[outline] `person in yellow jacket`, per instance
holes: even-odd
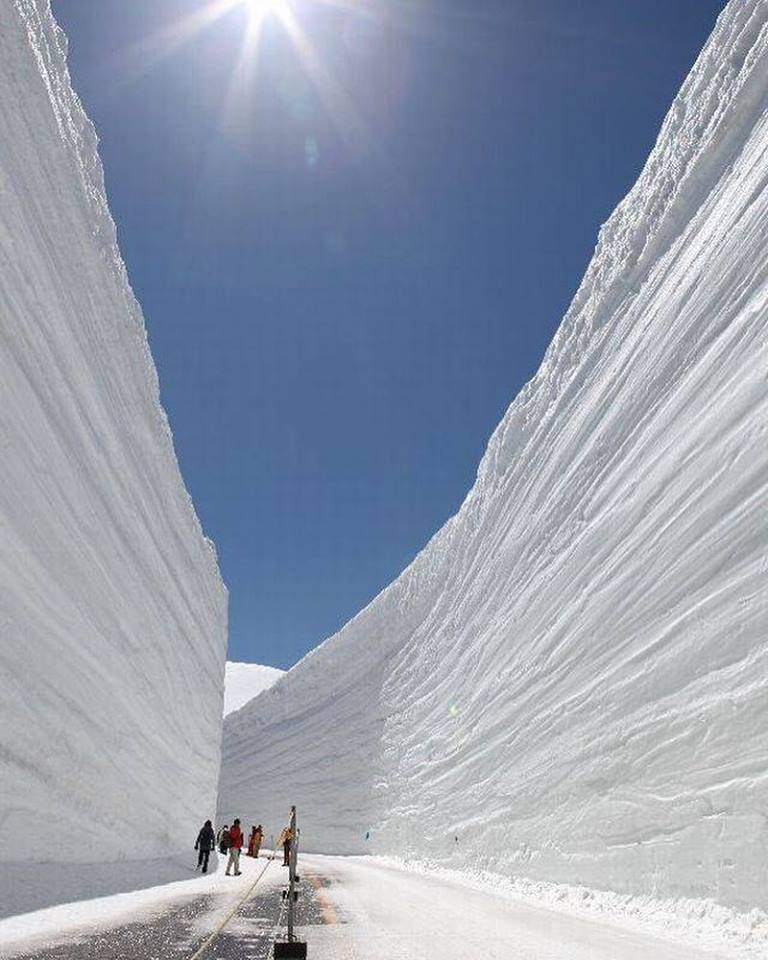
[[[263,836],[264,836],[262,827],[260,824],[257,826],[253,826],[250,834],[247,855],[258,859],[260,847],[263,841]]]
[[[283,829],[283,830],[279,837],[278,844],[283,846],[283,851],[284,855],[283,866],[290,866],[290,858],[291,846],[293,838],[293,833],[289,825]]]

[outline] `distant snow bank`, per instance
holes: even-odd
[[[128,283],[107,204],[94,131],[69,83],[63,35],[53,21],[48,0],[0,2],[0,861],[86,861],[151,859],[190,849],[202,820],[213,813],[219,766],[227,603],[213,547],[204,537],[178,469],[140,310]],[[38,870],[36,887],[57,883],[52,871]]]
[[[305,657],[279,684],[226,720],[219,807],[224,816],[255,802],[266,820],[278,819],[290,798],[301,810],[303,848],[328,853],[366,852],[426,860],[440,866],[615,893],[632,901],[698,901],[703,912],[713,904],[755,917],[744,937],[764,938],[768,893],[768,378],[768,0],[736,0],[729,4],[676,99],[637,184],[602,228],[593,260],[538,373],[516,398],[494,434],[466,502],[404,573],[341,631]]]
[[[224,717],[238,710],[257,695],[269,688],[283,675],[285,671],[272,667],[249,663],[231,662],[227,661],[226,665],[224,699]]]

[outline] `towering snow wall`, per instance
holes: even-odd
[[[206,542],[179,473],[138,306],[129,287],[106,202],[94,132],[69,84],[63,39],[44,0],[4,0],[0,4],[0,860],[94,860],[155,857],[191,839],[202,818],[214,809],[219,762],[227,600],[212,546]]]
[[[319,851],[388,853],[636,894],[707,897],[733,907],[768,906],[768,618],[766,607],[768,536],[768,14],[767,0],[732,0],[674,103],[639,181],[602,229],[592,263],[538,373],[515,400],[494,435],[464,506],[401,576],[338,634],[317,648],[273,687],[226,721],[220,809],[278,827],[291,801],[300,805],[304,845]]]

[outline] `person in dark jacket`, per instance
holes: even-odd
[[[228,825],[224,825],[219,832],[217,839],[219,850],[222,854],[226,854],[228,852],[230,843],[230,833]]]
[[[293,832],[289,826],[286,826],[281,833],[278,841],[278,845],[282,845],[284,854],[283,866],[290,866],[291,845],[293,838]]]
[[[195,845],[195,849],[199,851],[198,856],[198,868],[202,866],[202,873],[207,872],[210,853],[215,849],[216,837],[210,820],[206,820],[198,835]]]

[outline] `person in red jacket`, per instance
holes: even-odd
[[[244,838],[239,819],[235,819],[233,824],[229,831],[230,835],[229,857],[225,873],[230,876],[230,868],[234,866],[234,876],[241,875],[239,860]]]

